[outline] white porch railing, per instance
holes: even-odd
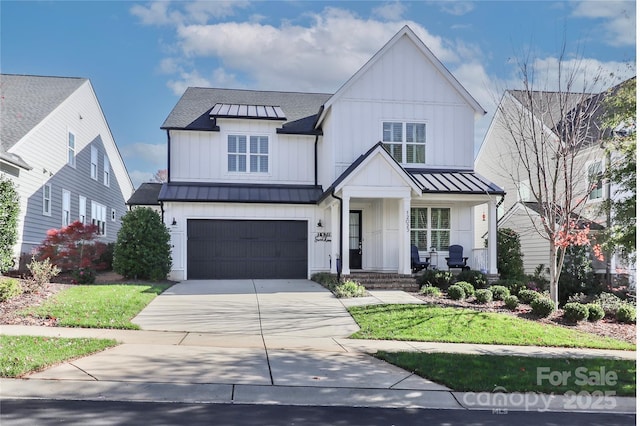
[[[471,264],[469,265],[472,270],[478,270],[486,273],[488,270],[488,248],[473,248],[472,251]]]

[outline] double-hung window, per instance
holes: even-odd
[[[100,204],[93,201],[91,203],[91,216],[92,224],[98,226],[98,231],[99,235],[106,235],[106,206]]]
[[[105,152],[103,163],[104,168],[103,175],[103,184],[106,186],[110,186],[110,164],[108,156],[107,156]]]
[[[427,251],[433,248],[438,251],[447,251],[450,244],[450,208],[428,208],[411,208],[411,243],[417,246],[419,250]]]
[[[603,177],[602,164],[599,160],[588,165],[587,177],[588,181],[587,180],[588,187],[590,191],[589,193],[588,200],[599,200],[603,198]]]
[[[424,165],[426,157],[426,124],[413,122],[383,122],[383,145],[396,161],[403,164],[417,164]]]
[[[86,197],[82,196],[79,196],[79,211],[78,220],[83,224],[87,223],[86,222]]]
[[[71,222],[71,193],[67,190],[62,190],[62,226],[69,226]]]
[[[76,163],[75,159],[76,155],[75,137],[74,133],[73,133],[69,131],[68,134],[68,157],[67,162],[70,166],[75,167]]]
[[[43,195],[43,215],[47,216],[51,216],[51,184],[46,182],[43,186],[42,197]]]
[[[92,179],[97,180],[98,178],[98,151],[96,147],[92,146],[91,147],[91,158],[90,171],[90,175]]]
[[[228,172],[255,173],[267,173],[269,170],[269,145],[267,136],[228,135],[227,145],[228,147],[228,155],[227,159],[228,163]],[[247,145],[247,138],[249,142]]]

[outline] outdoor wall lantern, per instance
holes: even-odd
[[[323,226],[323,224],[321,220],[319,220],[317,224],[318,229],[319,228],[322,228]]]
[[[176,221],[175,217],[174,217],[171,224],[172,226],[176,226],[177,225],[177,221]]]

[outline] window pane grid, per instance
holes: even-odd
[[[249,172],[254,173],[264,173],[268,172],[268,155],[269,151],[268,144],[268,136],[262,136],[230,135],[228,135],[228,172],[247,172],[247,161],[249,164]],[[250,140],[247,147],[247,137]]]

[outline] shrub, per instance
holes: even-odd
[[[589,316],[589,310],[586,305],[574,302],[564,304],[563,311],[564,309],[563,317],[567,320],[571,322],[577,322],[586,320]]]
[[[15,262],[13,249],[17,241],[18,233],[19,196],[12,180],[4,177],[4,175],[0,174],[0,274],[14,267]]]
[[[594,304],[595,303],[602,307],[607,317],[615,318],[618,308],[625,302],[615,295],[607,292],[603,292],[594,300]]]
[[[536,291],[527,289],[524,289],[519,291],[518,296],[521,302],[522,303],[530,305],[533,301],[542,296],[541,294]]]
[[[520,238],[517,232],[508,228],[500,228],[497,234],[497,268],[502,279],[517,279],[524,276],[523,257],[521,250]]]
[[[328,272],[319,272],[311,275],[311,280],[320,284],[327,287],[336,284],[336,277],[332,274]]]
[[[27,266],[31,274],[31,276],[25,281],[24,290],[27,293],[32,293],[41,291],[45,289],[47,284],[50,283],[51,279],[60,273],[60,268],[52,264],[50,260],[47,258],[43,260],[37,260],[33,257],[32,260]]]
[[[535,315],[539,317],[547,317],[555,310],[555,306],[554,302],[550,299],[546,297],[539,297],[531,302],[532,312]]]
[[[616,315],[616,320],[623,323],[631,323],[635,322],[636,318],[636,310],[635,306],[628,303],[624,303],[617,308]]]
[[[107,244],[95,240],[99,237],[99,226],[91,224],[86,224],[76,221],[68,226],[58,229],[51,229],[47,231],[47,235],[44,241],[36,250],[36,260],[50,259],[52,263],[57,266],[63,271],[73,271],[80,268],[89,268],[97,270],[106,270],[108,265],[103,259],[107,250]]]
[[[355,281],[351,280],[347,280],[335,285],[332,290],[336,297],[340,298],[361,297],[366,295],[366,289],[359,283]]]
[[[567,300],[568,303],[580,303],[585,304],[589,302],[593,297],[588,296],[583,293],[578,293],[571,295]]]
[[[583,245],[572,245],[567,248],[564,259],[563,267],[560,274],[558,289],[558,297],[561,304],[565,303],[571,295],[578,293],[583,293],[587,295],[594,295],[602,291],[602,287],[595,277],[592,266],[592,262],[587,251],[590,247]]]
[[[484,304],[491,302],[493,299],[493,295],[490,289],[480,289],[475,291],[476,302]]]
[[[417,281],[420,286],[427,285],[438,287],[442,290],[446,290],[454,281],[453,274],[447,271],[433,270],[425,270],[423,274],[419,277]]]
[[[498,285],[493,285],[488,288],[492,291],[495,300],[504,300],[505,298],[506,297],[510,295],[510,292],[508,288],[504,286]]]
[[[420,293],[428,296],[435,297],[441,297],[442,293],[440,289],[436,287],[432,286],[424,286],[420,289]]]
[[[159,214],[150,208],[137,208],[126,213],[122,218],[122,225],[119,231],[114,249],[113,267],[116,272],[128,278],[157,280],[165,279],[171,267],[171,256],[170,235],[168,230],[162,221]]]
[[[504,298],[504,303],[507,308],[511,310],[516,310],[519,304],[519,301],[516,295],[509,295]]]
[[[604,318],[605,314],[604,309],[599,305],[595,303],[590,303],[585,305],[587,307],[588,311],[588,321],[593,322],[598,321]]]
[[[22,287],[20,283],[17,279],[11,278],[5,279],[0,279],[0,302],[3,302],[19,295],[22,293]]]
[[[475,292],[474,286],[471,283],[463,281],[460,281],[455,284],[463,289],[465,293],[465,298],[467,298],[473,296]]]
[[[96,273],[93,269],[87,268],[79,268],[73,272],[73,276],[75,280],[78,284],[91,284],[95,283],[96,277]]]
[[[480,271],[474,270],[468,270],[464,269],[455,278],[457,282],[466,282],[471,283],[474,289],[487,288],[487,279],[485,274]]]
[[[460,286],[456,284],[454,284],[449,287],[447,291],[448,297],[454,300],[460,300],[465,299],[466,295],[464,289]]]
[[[550,282],[546,275],[548,272],[548,268],[545,268],[544,264],[539,264],[535,269],[534,274],[526,276],[527,282],[527,288],[540,292],[548,290],[550,286]]]

